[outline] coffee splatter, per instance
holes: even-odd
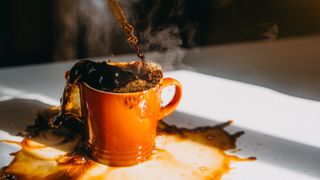
[[[244,132],[239,132],[234,134],[230,134],[223,129],[230,125],[230,121],[216,126],[200,127],[192,129],[180,128],[161,121],[158,127],[156,142],[156,146],[151,157],[146,161],[135,166],[123,167],[110,167],[91,160],[85,148],[85,135],[80,131],[75,130],[83,128],[83,123],[72,124],[76,121],[70,121],[70,124],[64,124],[58,127],[50,127],[50,120],[59,112],[59,108],[51,108],[40,113],[35,124],[27,128],[27,135],[22,142],[6,141],[1,142],[20,144],[21,150],[13,154],[14,158],[12,162],[1,170],[0,179],[88,179],[94,178],[119,179],[154,179],[158,178],[187,179],[219,179],[230,170],[230,163],[237,161],[249,161],[256,158],[240,158],[236,156],[226,154],[225,151],[229,150],[236,149],[236,141]],[[44,126],[45,122],[48,126]]]

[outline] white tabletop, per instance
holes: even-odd
[[[239,141],[240,147],[244,149],[241,153],[245,155],[255,155],[265,163],[279,168],[289,169],[306,174],[310,173],[312,177],[320,177],[318,170],[320,159],[320,134],[318,130],[320,126],[320,104],[319,100],[320,94],[320,69],[316,64],[320,65],[320,51],[319,47],[320,37],[308,37],[266,43],[258,42],[241,45],[231,45],[224,47],[210,47],[187,52],[184,62],[195,67],[195,71],[203,72],[210,75],[201,74],[190,71],[176,71],[166,72],[165,75],[178,79],[183,84],[184,98],[178,108],[178,112],[171,117],[172,122],[176,119],[191,119],[201,125],[201,118],[207,119],[217,123],[231,119],[235,121],[234,129],[230,128],[231,131],[241,129],[246,131],[247,135]],[[63,73],[72,66],[75,62],[57,63],[0,69],[0,101],[14,97],[33,98],[52,104],[58,104],[64,85]],[[114,57],[113,60],[123,60],[134,59],[133,54],[128,56]],[[296,48],[302,45],[308,46],[300,51]],[[247,84],[241,82],[263,85],[264,87]],[[295,58],[293,63],[285,57]],[[300,54],[305,57],[293,57]],[[255,165],[255,168],[262,167],[268,167]],[[242,82],[233,81],[228,79],[234,79]],[[261,57],[254,61],[254,57]],[[287,50],[281,53],[281,49]],[[275,59],[269,60],[270,56]],[[258,172],[257,177],[261,177]],[[243,171],[248,172],[250,177],[250,171]],[[153,57],[154,53],[149,55]],[[265,144],[261,146],[256,144]],[[295,95],[300,97],[290,96]]]

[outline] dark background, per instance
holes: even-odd
[[[183,28],[185,22],[193,24],[196,31],[193,35],[193,41],[190,43],[188,39],[190,35],[188,29],[182,29],[180,35],[183,42],[182,47],[187,48],[195,46],[203,46],[219,44],[259,40],[272,40],[305,35],[316,34],[320,32],[320,0],[314,0],[218,0],[174,0],[172,1],[142,0],[132,5],[137,18],[144,18],[150,8],[156,4],[162,3],[154,15],[153,24],[156,30],[169,24],[177,24],[179,28]],[[86,52],[83,44],[81,32],[77,37],[76,52],[70,56],[63,56],[55,57],[54,52],[57,47],[64,49],[64,43],[57,42],[56,23],[54,18],[57,17],[59,12],[56,3],[64,0],[2,0],[0,8],[1,27],[0,36],[0,67],[21,65],[39,63],[79,58],[83,58],[95,56]],[[168,17],[166,14],[170,13],[176,7],[178,3],[185,9],[182,13]],[[109,53],[126,53],[133,52],[129,49],[118,50],[120,51],[96,53],[97,56],[105,55]],[[144,28],[143,20],[139,23],[134,23],[138,31]],[[120,49],[116,43],[112,49]]]

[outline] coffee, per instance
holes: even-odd
[[[77,63],[72,67],[67,76],[67,82],[70,84],[78,84],[85,83],[91,87],[100,90],[108,92],[119,93],[126,93],[142,91],[146,90],[153,87],[157,85],[162,77],[162,73],[160,68],[148,64],[148,68],[150,69],[152,77],[150,80],[149,77],[146,73],[143,66],[142,62],[137,61],[130,63],[126,63],[100,62],[95,62],[88,60],[82,60]]]

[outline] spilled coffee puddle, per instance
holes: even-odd
[[[230,166],[232,162],[253,160],[256,158],[241,158],[231,155],[225,153],[226,150],[232,150],[236,148],[236,139],[241,136],[244,132],[238,132],[231,135],[223,129],[232,123],[228,122],[212,127],[201,127],[193,129],[180,128],[160,122],[158,126],[158,132],[156,140],[156,146],[150,159],[144,162],[134,166],[124,167],[111,167],[95,162],[89,158],[84,147],[83,124],[74,119],[70,115],[69,123],[64,124],[58,128],[50,127],[50,120],[59,112],[59,108],[52,108],[39,113],[34,125],[28,127],[23,142],[2,141],[2,142],[20,144],[21,150],[11,154],[14,158],[8,166],[1,169],[0,175],[0,179],[90,179],[94,178],[99,179],[166,179],[169,177],[171,179],[219,179],[230,170]]]

